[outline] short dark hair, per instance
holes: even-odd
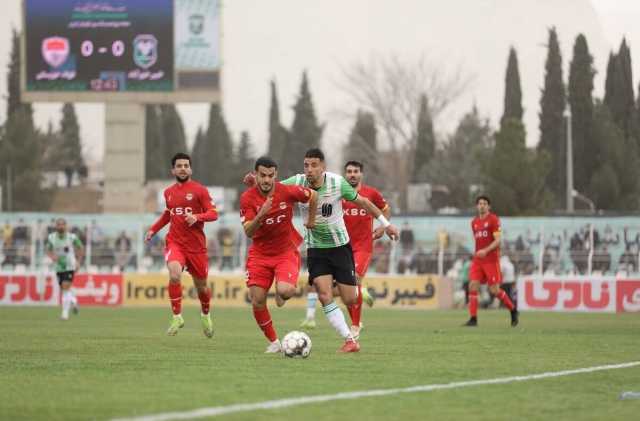
[[[364,166],[361,162],[353,160],[350,160],[345,163],[344,167],[345,171],[348,166],[352,166],[357,167],[362,171],[364,170]]]
[[[175,167],[175,164],[177,160],[181,159],[185,159],[189,161],[189,165],[191,166],[191,158],[188,154],[180,152],[174,155],[171,160],[171,164],[172,168]]]
[[[268,168],[273,168],[277,169],[278,167],[275,161],[271,158],[267,156],[262,156],[257,159],[255,163],[254,170],[256,170],[257,171],[259,166],[262,166]]]
[[[318,148],[312,148],[306,151],[304,158],[317,158],[321,161],[324,161],[325,159],[324,153]]]
[[[480,200],[485,200],[490,206],[491,202],[488,196],[484,195],[481,195],[477,197],[475,201],[476,205],[477,205]]]

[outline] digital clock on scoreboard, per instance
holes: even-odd
[[[165,92],[174,90],[174,39],[173,0],[25,0],[25,24],[27,29],[25,43],[26,73],[25,87],[27,91],[68,91],[85,92],[124,91]]]

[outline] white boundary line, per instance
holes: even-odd
[[[306,396],[295,398],[290,398],[260,402],[201,408],[184,412],[173,412],[127,418],[119,418],[112,421],[162,421],[192,419],[222,415],[233,413],[244,412],[267,409],[276,409],[306,404],[330,401],[355,399],[369,397],[393,395],[403,393],[428,392],[436,390],[450,389],[482,385],[501,384],[573,375],[608,370],[628,368],[640,365],[640,361],[598,366],[561,371],[540,373],[538,374],[456,382],[441,384],[422,385],[404,388],[382,389],[348,392],[325,395]]]

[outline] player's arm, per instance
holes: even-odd
[[[293,200],[304,203],[308,203],[308,216],[307,221],[304,222],[304,226],[308,229],[312,229],[315,225],[315,221],[317,210],[317,192],[309,188],[304,187],[300,186],[288,186],[289,194],[292,196]]]
[[[196,214],[191,214],[186,216],[185,220],[189,226],[190,226],[199,221],[205,222],[209,222],[214,221],[218,219],[218,215],[217,210],[206,188],[203,188],[199,195],[199,201],[203,212]]]
[[[389,222],[381,210],[377,207],[369,200],[363,196],[358,195],[351,185],[342,177],[341,184],[341,188],[342,198],[351,201],[360,207],[365,209],[371,214],[380,222],[389,238],[395,240],[399,238],[399,232],[397,228]]]
[[[263,205],[256,214],[252,214],[251,211],[252,210],[251,206],[241,205],[241,219],[245,233],[247,237],[252,238],[255,233],[262,225],[264,219],[268,213],[271,208],[272,202],[273,201],[272,196],[268,196]]]
[[[483,258],[490,252],[494,250],[500,246],[501,238],[501,233],[498,228],[498,231],[494,232],[493,233],[494,240],[486,247],[477,251],[476,254],[478,257]]]
[[[161,215],[154,223],[151,227],[147,232],[145,236],[145,242],[150,241],[153,236],[165,226],[170,222],[170,213],[168,209],[165,210]]]
[[[54,262],[56,262],[58,258],[58,257],[54,251],[53,245],[49,239],[47,239],[46,249],[46,253],[49,258]]]
[[[391,211],[389,205],[379,192],[376,190],[374,195],[372,199],[372,203],[379,208],[386,219],[389,220],[391,216]],[[384,235],[385,229],[384,225],[380,225],[373,231],[373,239],[376,240],[380,238]]]
[[[84,256],[84,247],[81,240],[76,236],[74,239],[73,243],[75,255],[78,262],[81,262]]]

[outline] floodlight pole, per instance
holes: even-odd
[[[567,120],[567,135],[566,142],[567,140],[566,157],[566,209],[567,213],[574,213],[574,207],[573,192],[574,188],[573,171],[572,134],[572,113],[568,104],[564,114]]]

